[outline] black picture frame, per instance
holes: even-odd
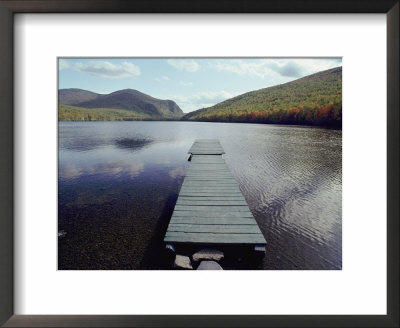
[[[79,0],[25,0],[0,0],[0,154],[0,323],[6,327],[160,327],[164,326],[187,327],[330,327],[399,327],[399,152],[399,0],[221,0],[186,1],[182,0]],[[283,316],[279,315],[229,316],[218,315],[210,316],[120,315],[14,315],[13,296],[14,277],[13,264],[13,195],[14,191],[13,132],[13,18],[15,13],[385,13],[387,17],[387,315],[345,315],[321,315]]]

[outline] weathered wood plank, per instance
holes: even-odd
[[[236,200],[243,199],[239,193],[218,193],[206,192],[200,193],[202,192],[190,193],[184,192],[180,197],[184,198],[188,198],[190,197],[195,198],[201,200],[202,198],[204,199],[219,198],[221,198],[216,200],[219,200],[225,199],[228,200]]]
[[[196,155],[192,155],[191,164],[226,164],[225,160],[221,158],[217,159],[207,159],[197,158],[200,157]],[[212,155],[215,157],[218,157],[216,156]],[[205,156],[207,155],[202,155]]]
[[[204,185],[195,184],[191,184],[187,183],[182,185],[181,189],[184,190],[184,188],[195,190],[233,190],[237,191],[240,190],[238,185],[231,184],[227,184],[217,183],[208,185],[204,184]]]
[[[233,176],[231,172],[226,169],[224,170],[215,170],[211,171],[205,170],[188,170],[186,171],[186,175],[201,175],[206,176],[204,175],[211,176],[216,176],[227,175],[231,177],[233,180]]]
[[[177,204],[176,202],[177,205],[200,206],[239,206],[237,205],[246,206],[247,208],[247,203],[243,200],[200,200],[182,199],[178,199]]]
[[[210,191],[221,192],[240,192],[240,190],[238,186],[231,185],[224,185],[204,186],[199,186],[197,187],[195,186],[186,185],[181,187],[181,192],[185,191],[192,192],[206,192]]]
[[[178,201],[180,200],[189,201],[243,201],[243,197],[239,195],[223,196],[190,196],[180,195]]]
[[[204,186],[208,186],[217,185],[215,186],[222,185],[231,185],[236,186],[238,185],[234,180],[230,179],[225,179],[228,181],[215,181],[215,179],[210,180],[198,181],[196,180],[195,182],[193,178],[188,178],[187,180],[186,178],[182,185],[187,185]]]
[[[238,186],[220,186],[206,187],[186,186],[182,186],[181,191],[182,192],[186,191],[189,192],[207,192],[211,191],[218,192],[240,192],[240,190]]]
[[[202,147],[210,147],[221,148],[222,150],[222,147],[219,142],[217,143],[203,143],[195,142],[192,146],[191,148]]]
[[[192,193],[218,193],[227,194],[236,193],[240,193],[240,189],[236,186],[237,187],[228,187],[210,188],[206,188],[186,187],[182,187],[181,190],[182,193],[187,193],[185,192]]]
[[[226,167],[226,165],[221,164],[220,167],[215,167],[212,169],[204,167],[189,167],[186,172],[187,173],[195,173],[202,174],[207,173],[212,174],[225,173],[229,173],[231,174],[230,170]]]
[[[212,173],[208,174],[207,172],[188,172],[186,176],[187,179],[200,178],[211,180],[214,179],[222,179],[233,180],[233,177],[231,173],[221,172]]]
[[[207,180],[203,179],[201,182],[202,179],[194,178],[191,177],[184,181],[183,185],[190,185],[202,186],[223,185],[232,185],[237,186],[238,184],[234,181],[231,179],[223,178],[219,179],[211,178]],[[219,181],[221,180],[227,180],[225,181]]]
[[[165,242],[194,243],[224,244],[266,244],[264,237],[260,234],[228,234],[216,233],[212,234],[208,233],[197,233],[167,232],[167,233],[164,239]]]
[[[211,170],[215,168],[215,169],[224,168],[224,169],[227,168],[226,164],[224,160],[213,163],[206,163],[196,162],[198,159],[194,157],[196,156],[195,154],[193,158],[192,156],[192,161],[194,160],[188,168],[189,169],[206,169]]]
[[[197,160],[208,161],[206,160],[219,161],[225,162],[225,159],[220,156],[217,157],[213,155],[193,155],[193,158]]]
[[[191,150],[187,153],[190,153],[194,155],[209,155],[213,153],[218,153],[216,154],[220,155],[224,154],[224,151],[222,149],[212,148],[195,148]]]
[[[232,177],[233,176],[231,172],[225,167],[226,168],[218,168],[220,169],[215,168],[214,170],[210,170],[197,168],[196,169],[190,168],[186,171],[186,174],[215,174],[213,175],[221,174],[225,174],[229,173]]]
[[[218,176],[212,177],[191,176],[186,178],[183,184],[185,184],[200,185],[198,186],[204,185],[206,186],[214,184],[215,185],[227,184],[232,185],[239,185],[230,177],[216,177]]]
[[[219,197],[233,200],[234,199],[237,197],[241,199],[242,196],[238,193],[225,193],[201,192],[184,192],[179,196],[182,197],[186,197],[203,198]]]
[[[227,165],[224,160],[220,161],[214,160],[215,161],[209,160],[205,160],[193,159],[193,156],[196,156],[194,155],[192,155],[191,162],[190,164],[203,165]]]
[[[218,167],[214,166],[214,168],[210,169],[209,167],[205,167],[212,164],[207,164],[201,165],[197,164],[197,167],[189,166],[186,171],[186,173],[198,173],[196,172],[203,173],[207,172],[210,173],[214,173],[227,172],[231,173],[226,164],[218,164]]]
[[[223,150],[222,146],[221,146],[217,144],[200,144],[196,143],[189,149],[202,149],[206,148],[205,149],[209,148],[210,149],[214,149]]]
[[[231,188],[235,187],[238,188],[238,184],[234,182],[228,181],[214,181],[210,180],[200,181],[191,181],[189,178],[188,180],[183,182],[182,187],[187,187],[196,188],[194,187],[201,188],[212,188],[216,187],[225,188]]]
[[[216,176],[227,175],[234,179],[234,178],[231,172],[227,169],[221,170],[223,169],[218,170],[214,170],[210,171],[206,170],[193,170],[189,169],[188,171],[187,169],[185,176],[190,175],[203,175]]]
[[[233,196],[243,197],[240,191],[241,190],[221,190],[223,191],[212,189],[208,190],[201,190],[195,189],[191,190],[189,189],[183,190],[181,189],[180,193],[180,197],[198,196],[201,197],[207,196],[220,197],[218,196],[224,197],[228,197]]]
[[[219,147],[209,146],[195,146],[189,150],[190,152],[201,151],[217,151],[221,152],[225,151],[223,149]]]
[[[222,186],[204,187],[186,186],[182,186],[181,191],[182,192],[222,192],[220,193],[227,192],[225,193],[233,192],[237,193],[241,191],[240,190],[238,186]]]
[[[238,225],[240,224],[232,225],[220,225],[216,224],[212,225],[208,224],[209,225],[193,224],[178,224],[174,223],[169,225],[168,232],[183,232],[194,233],[201,232],[206,233],[204,232],[215,233],[230,233],[253,234],[261,234],[259,227],[256,225]]]
[[[235,217],[215,217],[211,218],[207,217],[185,217],[173,216],[171,219],[170,224],[193,224],[208,225],[206,224],[213,225],[234,225],[238,224],[243,225],[258,225],[252,217],[239,218]]]
[[[234,179],[233,175],[229,172],[220,170],[221,171],[215,171],[211,172],[205,171],[200,171],[192,172],[194,171],[186,172],[185,178],[199,177],[204,178],[204,177],[211,178],[218,178],[222,177],[224,178],[228,178],[232,180]]]
[[[234,179],[233,175],[231,173],[227,174],[227,172],[219,171],[221,172],[215,172],[208,174],[207,171],[201,171],[203,172],[196,171],[198,172],[187,172],[187,176],[185,176],[185,181],[187,177],[188,178],[191,178],[191,176],[200,177],[206,177],[210,178],[219,177],[223,176],[224,178],[228,178],[231,180],[236,182]]]
[[[234,211],[243,212],[248,212],[249,210],[247,206],[246,205],[242,205],[216,206],[206,206],[186,205],[176,205],[175,207],[175,211],[195,211],[216,212],[220,211],[227,212],[236,212]]]
[[[194,192],[205,192],[209,191],[220,192],[230,192],[228,191],[235,192],[240,192],[240,190],[238,186],[212,186],[214,187],[208,186],[210,187],[204,186],[203,187],[197,186],[182,186],[181,188],[181,192],[185,191]]]
[[[222,156],[216,157],[212,155],[195,155],[193,156],[195,159],[202,160],[206,160],[223,161],[225,162],[224,158],[220,157]]]
[[[199,154],[205,154],[220,155],[224,154],[224,152],[212,151],[194,151],[196,152],[192,152],[190,153],[194,155]]]
[[[227,217],[225,218],[232,217],[243,218],[245,217],[254,219],[252,213],[249,211],[245,212],[245,211],[238,212],[226,211],[203,211],[199,210],[195,211],[188,210],[184,211],[178,210],[180,211],[174,211],[173,216],[174,217],[197,217],[201,218],[202,217]]]
[[[188,177],[184,180],[183,184],[189,184],[187,183],[196,184],[200,184],[202,183],[206,185],[212,184],[214,180],[214,184],[218,184],[222,183],[234,185],[238,185],[236,181],[231,177],[205,177],[207,176],[202,177],[200,176],[196,177],[192,176],[194,177]],[[198,179],[202,180],[203,178],[204,182],[201,181],[197,181]],[[218,181],[220,180],[227,180],[225,181]],[[211,181],[209,182],[205,182],[206,181]]]
[[[233,179],[233,175],[228,171],[227,170],[225,171],[222,170],[218,171],[213,171],[211,172],[203,170],[204,171],[187,171],[186,174],[187,177],[193,176],[208,177],[222,177],[220,176],[228,177],[231,179]]]
[[[194,192],[206,192],[210,191],[221,192],[240,192],[240,190],[238,186],[220,186],[206,187],[186,186],[182,186],[181,191],[181,192],[185,191]]]
[[[228,175],[232,177],[233,179],[233,175],[227,170],[223,170],[215,171],[217,170],[212,171],[202,170],[188,170],[186,173],[186,175],[191,175],[195,174],[200,175],[217,175],[215,176],[224,175]]]

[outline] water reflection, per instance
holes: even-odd
[[[63,140],[63,144],[62,147],[69,150],[76,151],[88,151],[93,150],[104,145],[104,140],[89,137],[82,140],[77,139]]]
[[[168,173],[171,178],[175,179],[179,177],[184,177],[186,170],[182,167],[177,167],[177,168],[170,170]]]
[[[131,138],[121,138],[115,140],[115,145],[120,148],[124,149],[135,150],[139,150],[146,146],[147,146],[153,142],[154,141],[149,139]]]
[[[115,178],[121,176],[126,176],[132,178],[138,175],[144,168],[144,163],[131,163],[111,162],[109,163],[100,163],[92,166],[86,167],[79,167],[72,165],[67,166],[59,168],[59,179],[64,180],[76,179],[84,175],[98,175],[102,176],[107,175]]]
[[[236,179],[268,243],[266,256],[260,268],[265,269],[340,269],[342,232],[341,216],[342,160],[341,131],[317,128],[242,124],[181,122],[84,122],[80,123],[59,123],[59,231],[66,231],[65,236],[59,240],[59,269],[124,269],[163,268],[163,262],[159,255],[163,237],[188,165],[186,153],[196,138],[218,138],[226,151],[225,159]]]

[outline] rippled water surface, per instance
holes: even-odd
[[[269,125],[183,122],[59,122],[59,269],[166,269],[167,265],[164,260],[162,241],[182,183],[187,165],[188,150],[196,138],[218,138],[226,152],[224,158],[239,184],[241,190],[268,243],[266,255],[257,268],[264,269],[341,269],[342,261],[342,191],[342,131],[319,128]]]

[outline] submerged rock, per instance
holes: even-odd
[[[192,257],[195,262],[203,260],[208,260],[217,261],[217,262],[223,259],[224,257],[224,253],[221,251],[214,249],[201,249],[201,250],[195,253]]]
[[[223,270],[223,269],[217,262],[213,261],[202,261],[197,269],[198,270]]]
[[[190,258],[187,256],[180,255],[176,255],[174,265],[175,268],[188,269],[193,269],[192,265],[191,264]]]

